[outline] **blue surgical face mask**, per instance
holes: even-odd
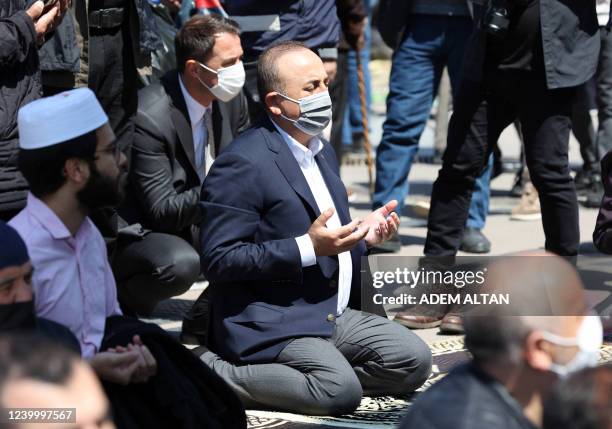
[[[574,358],[569,362],[565,364],[558,364],[553,362],[550,367],[550,371],[558,375],[559,377],[564,378],[582,369],[596,366],[599,356],[600,349],[603,341],[603,328],[599,316],[585,316],[575,338],[564,337],[548,332],[543,332],[544,339],[559,346],[566,347],[578,347],[579,349]]]
[[[281,117],[293,123],[296,128],[305,133],[312,136],[316,136],[322,133],[332,119],[332,102],[328,91],[323,91],[297,100],[280,93],[278,94],[284,98],[295,103],[299,104],[300,112],[298,119],[292,119],[287,117],[281,113]]]

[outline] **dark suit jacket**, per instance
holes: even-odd
[[[593,241],[596,247],[602,252],[612,254],[612,152],[608,152],[601,161],[601,176],[604,188],[604,193],[597,219],[595,229],[593,233]]]
[[[553,89],[577,86],[585,82],[595,74],[597,68],[600,44],[600,39],[595,0],[540,0],[540,13],[544,59],[546,79],[548,88]],[[468,79],[478,82],[483,78],[487,42],[487,33],[481,26],[473,33],[470,41],[467,45],[464,63],[466,68],[463,75]],[[478,11],[475,16],[483,16]]]
[[[187,107],[179,85],[178,73],[174,71],[165,75],[160,83],[147,86],[139,92],[139,105],[135,123],[136,127],[131,157],[130,175],[129,179],[131,196],[127,202],[132,205],[123,213],[128,223],[139,222],[149,229],[181,235],[189,241],[193,243],[191,227],[201,221],[201,211],[198,205],[200,198],[201,183],[196,171],[193,138]],[[237,135],[248,127],[248,112],[245,97],[241,94],[227,103],[214,101],[212,115],[214,141],[217,155],[227,146]]]
[[[314,198],[299,166],[288,146],[267,117],[261,124],[243,133],[218,157],[205,180],[202,192],[202,206],[204,213],[201,231],[203,270],[211,284],[211,313],[210,345],[213,350],[232,362],[268,362],[273,360],[291,338],[306,336],[331,337],[337,303],[338,257],[317,257],[317,265],[302,268],[300,254],[295,238],[306,233],[320,213]],[[338,164],[331,146],[325,142],[324,148],[315,158],[335,204],[342,224],[350,223],[349,207],[345,188],[339,176]],[[359,308],[360,260],[366,249],[361,241],[351,252],[353,267],[351,308]]]
[[[423,393],[419,395],[401,424],[399,429],[467,429],[484,428],[507,429],[537,429],[534,425],[528,420],[503,386],[477,368],[473,363],[461,365],[451,371],[445,378]],[[444,412],[440,411],[440,404],[444,404]]]

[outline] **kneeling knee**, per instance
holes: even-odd
[[[310,414],[317,415],[327,415],[332,416],[352,413],[360,404],[363,395],[363,391],[360,383],[356,376],[341,381],[338,385],[330,389],[326,389],[326,393],[316,399]]]

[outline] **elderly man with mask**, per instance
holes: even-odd
[[[318,137],[331,119],[331,102],[327,89],[329,80],[321,59],[300,42],[283,42],[267,49],[258,61],[258,89],[268,117],[235,140],[218,156],[205,181],[202,192],[203,221],[201,226],[203,269],[211,284],[211,325],[209,343],[211,350],[199,349],[202,360],[226,380],[247,406],[321,415],[335,415],[352,412],[359,404],[363,394],[374,395],[404,394],[420,387],[430,374],[431,355],[427,346],[413,333],[383,317],[360,311],[361,259],[368,247],[388,239],[398,230],[399,218],[394,211],[398,201],[391,201],[362,220],[351,220],[346,192],[338,173],[338,165],[332,147]]]
[[[200,269],[198,246],[199,224],[203,217],[199,204],[201,185],[216,155],[242,131],[248,127],[248,112],[246,99],[241,92],[245,77],[241,59],[243,52],[240,39],[240,30],[234,22],[217,15],[194,17],[185,24],[175,37],[177,69],[166,74],[159,83],[151,85],[140,91],[138,111],[135,120],[136,130],[131,156],[128,205],[120,212],[130,224],[140,223],[144,228],[137,239],[119,242],[113,265],[119,288],[119,297],[122,304],[141,314],[149,314],[157,302],[185,292],[197,279]]]
[[[484,288],[491,292],[510,292],[510,305],[496,309],[494,315],[465,316],[465,344],[473,357],[473,361],[455,368],[450,374],[419,397],[402,423],[401,428],[442,429],[493,428],[500,429],[534,429],[542,426],[544,403],[558,380],[583,368],[596,365],[603,336],[602,325],[599,316],[588,315],[581,281],[575,269],[562,258],[548,254],[532,255],[523,254],[506,258],[489,266]],[[440,404],[444,404],[444,412],[440,413]]]

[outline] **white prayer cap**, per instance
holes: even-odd
[[[38,149],[50,146],[81,136],[98,128],[108,122],[108,118],[92,91],[87,88],[80,88],[64,92],[53,96],[42,98],[27,104],[18,110],[19,147],[27,150]]]

